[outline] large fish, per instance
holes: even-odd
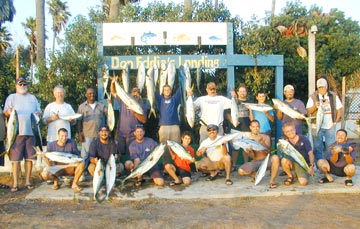
[[[103,97],[105,97],[108,84],[110,76],[109,78],[109,69],[107,65],[105,63],[104,65],[103,70],[104,76],[103,74],[103,79],[104,93]]]
[[[163,154],[165,149],[166,144],[161,143],[156,147],[154,149],[149,156],[136,167],[135,170],[124,179],[121,182],[121,186],[123,189],[126,180],[130,179],[131,178],[138,178],[151,169],[159,160]]]
[[[139,88],[140,92],[141,93],[144,87],[145,82],[146,74],[145,66],[143,62],[140,62],[138,69],[137,78],[137,88]]]
[[[34,136],[36,141],[35,146],[39,146],[39,147],[41,151],[43,150],[42,145],[43,145],[39,123],[40,119],[36,114],[32,113],[31,116],[31,125]]]
[[[167,144],[171,149],[174,153],[182,159],[184,160],[193,161],[194,159],[186,149],[180,144],[174,141],[168,140],[167,139]]]
[[[186,114],[186,119],[190,127],[193,128],[195,123],[195,110],[192,96],[188,96],[187,100],[186,101],[186,112],[185,110]]]
[[[122,68],[122,73],[121,78],[122,76],[122,82],[124,90],[127,93],[131,92],[130,91],[129,87],[130,83],[130,67],[127,63],[123,69]]]
[[[158,83],[159,73],[159,69],[157,64],[155,62],[153,65],[153,75],[155,87],[156,87],[156,86]]]
[[[105,168],[104,163],[100,158],[97,162],[94,173],[93,180],[93,191],[94,199],[98,201],[98,202],[102,202],[106,197],[104,194],[100,199],[99,192],[100,190],[103,185],[103,184],[105,177]]]
[[[231,118],[233,126],[236,128],[238,124],[238,108],[237,103],[234,97],[232,97],[231,102]]]
[[[167,67],[165,62],[162,62],[160,66],[160,71],[159,88],[159,92],[161,95],[163,88],[163,86],[166,85],[167,75]]]
[[[294,119],[301,119],[305,120],[308,124],[309,128],[310,126],[310,120],[312,119],[311,117],[307,117],[303,114],[295,110],[287,104],[282,101],[278,99],[273,98],[272,100],[275,106],[276,104],[278,109],[285,114],[290,117]]]
[[[114,131],[113,130],[115,126],[115,113],[113,108],[112,103],[108,103],[107,112],[107,124],[108,126],[110,131]]]
[[[316,116],[316,131],[315,135],[318,135],[319,131],[320,130],[323,123],[324,117],[324,112],[321,105],[318,108]]]
[[[184,66],[185,78],[185,87],[187,92],[190,91],[192,91],[192,86],[191,88],[192,82],[190,71],[189,65],[186,63],[184,63],[183,68]]]
[[[107,162],[105,170],[106,186],[106,197],[108,197],[115,183],[116,175],[116,167],[115,158],[113,154],[111,154]]]
[[[269,161],[270,153],[269,153],[264,160],[260,166],[256,174],[255,181],[255,185],[257,185],[262,179],[265,175],[267,169],[268,161]]]
[[[153,73],[152,66],[148,71],[148,73],[146,77],[146,86],[147,98],[149,101],[151,107],[149,112],[148,116],[150,119],[151,113],[156,119],[156,114],[155,107],[156,103],[155,90],[155,86],[153,77]]]
[[[83,116],[81,115],[83,114],[77,113],[76,113],[69,115],[65,115],[59,116],[59,119],[66,120],[68,121],[77,119]]]
[[[234,138],[232,142],[233,144],[234,149],[237,150],[241,148],[245,150],[245,151],[251,149],[256,151],[269,150],[265,146],[252,139],[250,139],[243,137],[245,138]]]
[[[302,155],[287,141],[280,138],[277,144],[277,148],[280,152],[289,156],[295,160],[301,167],[307,171],[311,170],[310,169],[307,163]]]
[[[117,81],[115,81],[115,84],[116,92],[119,98],[124,102],[128,109],[132,110],[137,113],[141,115],[145,114],[142,108],[138,102],[130,95],[123,90]]]
[[[200,86],[202,85],[203,71],[202,64],[200,63],[197,69],[196,81],[197,87],[197,89],[200,96],[201,94]]]
[[[172,89],[175,82],[176,69],[175,64],[175,63],[171,61],[172,62],[169,62],[167,69],[167,82],[171,87]]]
[[[251,103],[243,103],[244,105],[249,107],[249,109],[262,112],[267,111],[269,111],[273,109],[273,107],[267,104],[263,104]]]
[[[229,141],[230,141],[235,138],[240,134],[238,133],[230,133],[232,134],[227,134],[223,136],[222,136],[212,143],[206,146],[206,147],[210,148],[209,147],[217,146]]]
[[[9,153],[12,146],[18,134],[18,126],[19,126],[18,122],[18,118],[17,113],[15,109],[14,108],[10,114],[7,124],[7,129],[6,142],[5,153]]]
[[[46,157],[50,160],[54,162],[56,162],[66,164],[70,164],[79,162],[83,162],[83,158],[77,155],[73,154],[69,152],[45,152],[44,155]],[[42,152],[39,147],[33,147],[35,150],[37,155],[42,155]]]

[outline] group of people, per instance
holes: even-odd
[[[294,119],[281,112],[275,105],[276,112],[252,110],[248,105],[247,90],[245,84],[240,84],[236,91],[231,91],[231,96],[235,99],[238,109],[237,123],[233,123],[230,112],[231,99],[217,94],[217,86],[213,81],[206,84],[207,95],[194,99],[194,107],[200,111],[199,147],[196,152],[190,145],[193,139],[191,131],[181,132],[178,108],[181,103],[181,93],[179,88],[172,94],[173,89],[168,85],[164,85],[162,92],[155,91],[159,118],[158,141],[145,136],[145,124],[148,120],[150,105],[148,101],[142,97],[139,88],[133,88],[130,93],[140,106],[144,112],[141,114],[127,106],[126,101],[119,97],[115,86],[117,77],[113,77],[110,87],[111,94],[119,105],[119,115],[114,139],[107,124],[107,107],[95,99],[96,94],[94,88],[88,88],[85,93],[86,101],[79,105],[77,112],[82,117],[65,119],[61,118],[75,113],[74,109],[64,101],[65,89],[61,86],[55,86],[54,91],[55,101],[47,105],[42,116],[43,123],[47,125],[47,152],[53,151],[71,153],[83,158],[81,162],[64,165],[58,162],[51,161],[43,154],[47,166],[41,173],[41,179],[53,181],[53,190],[60,189],[60,176],[74,176],[71,188],[76,192],[81,192],[80,182],[86,179],[86,173],[93,175],[97,161],[101,159],[106,162],[112,153],[117,161],[117,173],[120,174],[125,171],[131,173],[147,158],[158,143],[166,143],[170,140],[180,143],[192,157],[201,157],[199,161],[183,159],[173,152],[170,147],[166,147],[162,158],[164,171],[158,164],[147,171],[155,185],[161,186],[165,184],[164,173],[169,174],[173,180],[169,185],[171,186],[183,184],[188,187],[191,183],[192,163],[206,176],[207,181],[214,181],[219,174],[225,171],[225,185],[232,185],[231,172],[236,171],[241,176],[251,176],[254,181],[258,169],[269,153],[270,157],[267,167],[271,170],[269,188],[277,188],[276,177],[281,166],[287,177],[283,184],[291,185],[296,177],[301,185],[308,184],[308,176],[314,174],[316,166],[325,176],[318,182],[325,183],[334,181],[332,174],[345,177],[345,185],[352,185],[351,177],[355,174],[354,162],[356,155],[356,147],[348,142],[346,130],[340,129],[335,133],[336,123],[340,121],[342,105],[337,95],[329,90],[327,82],[324,78],[317,80],[317,91],[311,95],[305,107],[303,102],[294,98],[294,88],[291,84],[284,87],[285,103],[298,112],[316,117],[316,112],[322,112],[321,125],[318,119],[313,119],[313,127],[309,130],[314,143],[313,147],[309,138],[302,134],[302,120]],[[25,185],[26,189],[33,189],[30,178],[35,151],[33,147],[36,144],[30,121],[31,114],[41,116],[40,106],[36,97],[28,92],[28,83],[23,77],[16,80],[16,93],[9,95],[5,102],[4,115],[9,117],[12,110],[16,110],[18,114],[19,131],[14,143],[10,150],[10,159],[12,163],[13,185],[10,192],[18,192],[18,183],[19,163],[24,159],[26,174]],[[275,116],[282,121],[283,138],[300,152],[310,167],[308,171],[298,165],[293,158],[278,153],[272,154],[271,131],[271,123],[275,121]],[[231,128],[261,145],[263,149],[259,150],[254,147],[236,151],[231,141],[216,145],[212,144],[225,134],[224,123]],[[79,151],[76,143],[71,136],[71,125],[76,126],[78,138],[81,143],[81,151]],[[267,95],[261,91],[256,94],[257,104],[265,104]],[[242,151],[243,164],[237,167],[239,152]],[[138,176],[134,185],[141,186],[144,179]],[[326,157],[323,156],[323,137],[326,145]],[[0,140],[4,139],[4,134],[0,133]],[[186,96],[193,96],[190,90]],[[0,148],[4,146],[1,141]]]

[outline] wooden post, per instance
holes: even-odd
[[[19,45],[16,49],[16,79],[20,78],[19,77],[19,54],[20,48]]]

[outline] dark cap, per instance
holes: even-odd
[[[136,87],[134,88],[132,88],[131,93],[137,92],[140,93],[140,89]]]
[[[213,124],[209,124],[208,126],[207,124],[207,131],[211,130],[212,129],[216,131],[218,131],[219,127],[217,125]]]
[[[27,84],[27,82],[25,78],[21,77],[17,79],[16,82],[17,84],[22,83]]]
[[[99,132],[103,130],[101,129],[105,129],[104,128],[108,131],[110,131],[108,126],[106,125],[101,125],[98,129]]]
[[[145,128],[143,124],[136,124],[135,126],[135,130],[139,128],[143,130],[145,130]]]

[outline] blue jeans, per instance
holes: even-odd
[[[325,138],[325,150],[327,151],[330,145],[335,142],[336,138],[335,126],[333,126],[329,129],[320,129],[319,132],[317,136],[313,136],[314,142],[314,150],[315,162],[316,164],[319,159],[323,159],[324,158],[323,151],[324,153],[323,138]]]

